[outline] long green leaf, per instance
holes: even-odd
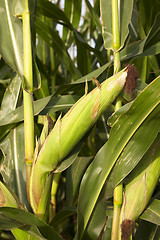
[[[0,181],[0,200],[1,198],[0,206],[3,207],[8,207],[21,208],[22,206],[19,200],[15,194],[8,188],[8,186]]]
[[[64,11],[66,15],[72,24],[72,26],[76,29],[78,29],[80,19],[81,15],[81,13],[82,1],[80,0],[65,0],[65,4]],[[71,32],[65,27],[63,27],[63,40],[68,42],[68,41],[70,37]]]
[[[109,62],[99,68],[88,74],[84,76],[79,79],[78,79],[71,84],[66,85],[64,86],[60,86],[56,92],[56,94],[59,94],[65,92],[67,90],[71,90],[73,86],[73,85],[83,83],[85,83],[87,79],[87,83],[88,81],[92,81],[94,76],[96,78],[102,73],[111,65],[112,61]]]
[[[93,157],[78,157],[75,161],[70,167],[67,171],[66,186],[66,197],[67,205],[72,206],[73,203],[75,199],[78,195],[78,191],[80,184],[81,181],[85,171],[90,162],[91,162],[92,158]]]
[[[3,57],[7,63],[11,66],[11,68],[22,76],[23,76],[23,46],[22,27],[22,23],[19,19],[14,16],[12,6],[13,0],[1,0],[0,3],[1,12],[0,17],[0,52]]]
[[[3,118],[0,121],[0,126],[2,126],[15,123],[19,122],[24,120],[23,110],[23,106],[17,108],[16,109],[8,114]],[[47,104],[51,98],[51,96],[48,96],[48,97],[38,100],[34,102],[34,114],[36,115],[42,111]]]
[[[16,127],[12,130],[10,132],[5,139],[1,142],[0,147],[3,152],[4,156],[4,160],[1,164],[1,173],[3,177],[3,178],[7,184],[15,193],[16,194],[23,205],[28,205],[26,189],[26,166],[24,156],[24,128],[23,124],[22,124],[17,127]]]
[[[160,200],[156,199],[151,203],[151,204],[140,217],[142,219],[153,223],[160,226]]]
[[[0,119],[1,119],[14,110],[15,110],[17,103],[20,91],[21,84],[21,80],[19,76],[17,74],[11,81],[11,82],[6,90],[3,98],[1,104],[1,108]]]
[[[15,229],[18,227],[23,227],[25,226],[24,223],[18,223],[20,222],[14,223],[16,222],[12,220],[6,216],[0,213],[0,228],[3,229],[7,230],[11,230],[14,235],[15,235],[17,240],[21,240],[22,238],[25,240],[27,240],[29,235],[29,234],[19,229]],[[22,208],[22,206],[17,197],[6,185],[1,182],[0,183],[0,191],[1,207],[9,207],[18,208],[16,209]]]
[[[59,23],[62,24],[66,25],[71,29],[73,28],[72,25],[64,12],[65,11],[63,11],[55,4],[54,4],[47,0],[39,0],[38,3],[38,11],[39,13],[44,15],[44,16],[52,18],[54,21]]]
[[[14,227],[19,227],[23,224],[24,227],[21,227],[22,230],[32,234],[38,236],[43,239],[53,240],[54,239],[58,240],[62,240],[62,239],[56,232],[53,228],[44,222],[40,220],[34,215],[24,210],[20,209],[13,208],[9,207],[4,207],[0,208],[0,220],[2,215],[3,219],[5,215],[6,218],[8,218],[8,226],[10,221],[11,224],[14,223]],[[11,229],[13,227],[7,228],[9,227],[6,228],[4,224],[3,223],[2,227],[0,223],[0,228],[7,229]]]
[[[53,48],[56,53],[57,53],[59,57],[66,66],[67,69],[73,74],[75,78],[78,78],[80,75],[68,53],[65,45],[63,41],[55,30],[52,29],[47,22],[43,22],[40,18],[36,18],[35,27],[36,25],[36,30],[38,34],[49,46]]]
[[[160,102],[159,87],[160,81],[160,77],[152,82],[137,98],[126,113],[127,114],[122,115],[113,127],[111,131],[110,136],[108,141],[101,149],[97,154],[94,160],[86,172],[81,185],[79,198],[78,211],[78,232],[76,238],[80,240],[86,227],[100,193],[109,174],[121,152],[128,142],[133,135],[143,122],[156,107]],[[86,191],[88,194],[86,196]],[[90,198],[86,197],[89,196]]]
[[[80,36],[76,33],[74,34],[77,47],[77,64],[78,68],[80,71],[82,75],[83,76],[89,72],[91,72],[91,57],[89,52],[84,46],[85,44],[81,41],[78,40],[77,35]]]
[[[82,37],[79,32],[74,29],[74,35],[76,43],[80,45],[86,49],[84,50],[88,50],[92,52],[93,52],[100,62],[101,63],[103,64],[105,62],[104,59],[102,52],[100,51],[96,48],[91,47]]]
[[[155,16],[155,20],[147,36],[142,40],[140,40],[131,44],[122,50],[120,54],[121,54],[121,57],[124,61],[124,59],[128,59],[135,56],[145,56],[158,54],[160,52],[159,39],[160,31],[159,24],[160,14],[157,14],[156,18]]]
[[[150,240],[159,240],[160,232],[160,226],[158,226],[149,222],[145,221],[141,221],[136,232],[135,239],[136,240],[143,240],[141,239]]]
[[[49,96],[42,99],[38,100],[33,103],[34,105],[34,115],[38,115],[40,112],[42,115],[46,115],[48,113],[53,113],[57,111],[59,111],[70,108],[79,98],[78,96],[74,96],[64,95],[65,96],[55,97]],[[19,107],[14,110],[1,119],[0,120],[0,127],[6,125],[16,123],[24,120],[23,111],[23,106],[22,106],[20,107]]]
[[[90,12],[93,19],[93,20],[97,26],[98,30],[102,33],[102,28],[101,23],[98,16],[97,15],[94,9],[88,0],[85,0],[87,6]]]
[[[108,198],[112,196],[113,192],[113,190],[117,184],[121,182],[135,167],[139,162],[152,143],[156,137],[160,129],[159,123],[160,119],[160,105],[158,105],[155,109],[147,118],[141,125],[130,140],[124,149],[121,155],[112,170],[106,182],[105,189],[106,192],[105,197]]]
[[[70,216],[76,213],[76,207],[66,207],[64,208],[56,214],[56,215],[50,223],[50,225],[54,227],[55,226],[59,224],[65,220]]]

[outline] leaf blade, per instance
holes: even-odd
[[[92,212],[102,188],[112,168],[123,149],[138,128],[147,117],[155,108],[160,102],[159,88],[160,82],[160,77],[159,77],[149,85],[146,88],[137,98],[126,113],[120,117],[116,124],[112,128],[108,142],[103,146],[96,156],[94,160],[87,170],[82,182],[80,190],[78,209],[78,231],[77,236],[80,240],[86,227]],[[86,191],[90,197],[89,199],[85,197]]]

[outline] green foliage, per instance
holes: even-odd
[[[160,186],[158,181],[159,177],[159,150],[155,153],[155,145],[158,141],[160,128],[160,79],[159,75],[160,47],[160,4],[158,0],[145,0],[135,1],[121,0],[118,10],[120,44],[116,52],[113,44],[114,34],[112,5],[114,1],[108,0],[65,0],[62,7],[62,0],[57,1],[43,0],[34,1],[26,0],[0,0],[0,153],[0,239],[4,239],[4,235],[11,239],[22,239],[107,240],[113,240],[112,226],[113,218],[113,193],[116,186],[123,182],[123,205],[121,213],[122,219],[132,222],[125,233],[123,226],[119,223],[119,240],[123,240],[124,235],[129,240],[134,229],[136,240],[158,240],[160,232]],[[30,107],[27,113],[22,94],[23,90],[29,97],[34,110],[34,139],[28,142],[34,144],[34,163],[30,162],[26,167],[26,153],[24,137],[24,113],[29,115]],[[115,52],[119,54],[122,68],[128,64],[134,64],[139,72],[139,78],[130,102],[124,87],[126,75],[122,80],[121,75],[126,74],[126,69],[112,77]],[[31,43],[28,49],[32,50],[32,60],[25,63],[24,58],[24,14],[30,15]],[[32,94],[27,85],[25,91],[26,71],[32,76],[33,71],[34,87]],[[141,197],[131,196],[129,191],[135,185]],[[137,214],[132,219],[126,211],[135,205],[139,206],[132,211]],[[122,107],[115,113],[116,97],[122,100]],[[157,167],[152,174],[148,169],[154,168],[155,161]],[[124,83],[120,86],[113,83],[116,79],[120,80],[117,84]],[[104,89],[106,78],[108,86]],[[27,69],[33,64],[33,70]],[[133,88],[131,79],[129,87]],[[124,215],[128,216],[126,220]]]

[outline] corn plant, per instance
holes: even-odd
[[[0,0],[0,7],[0,98],[1,102],[0,121],[0,147],[1,151],[0,194],[0,239],[26,239],[123,240],[142,240],[159,239],[160,229],[160,192],[159,187],[160,165],[160,93],[159,59],[160,47],[160,29],[159,25],[160,15],[160,5],[159,1],[109,0],[67,0],[63,1],[37,0]]]

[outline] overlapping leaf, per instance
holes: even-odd
[[[34,215],[24,210],[20,209],[13,208],[7,207],[3,207],[1,208],[0,209],[0,219],[3,225],[0,224],[0,228],[5,229],[11,229],[17,227],[21,227],[21,230],[25,231],[39,237],[39,239],[46,239],[50,240],[54,239],[58,240],[62,240],[62,238],[58,235],[54,229],[44,222],[42,221]],[[5,220],[7,224],[3,224],[4,220]],[[2,221],[1,219],[2,217]]]
[[[7,184],[15,193],[18,197],[22,204],[27,205],[28,205],[27,199],[26,186],[26,167],[24,153],[24,129],[23,124],[22,124],[10,131],[10,132],[4,140],[0,145],[1,150],[2,150],[4,155],[4,159],[2,163],[1,164],[1,173],[3,177],[3,178]]]
[[[0,119],[1,119],[11,112],[16,108],[19,95],[20,91],[21,84],[21,80],[19,76],[17,74],[12,80],[7,89],[6,90],[1,103],[1,108]]]
[[[142,219],[153,223],[159,226],[160,226],[160,200],[156,199],[151,203],[151,204],[140,217]]]
[[[60,58],[64,63],[65,64],[67,69],[68,69],[77,79],[80,75],[68,53],[64,43],[60,37],[59,36],[57,32],[50,27],[47,23],[40,20],[40,18],[37,18],[36,21],[35,26],[36,24],[36,30],[38,34],[49,46],[53,48],[56,53],[57,53]]]
[[[73,28],[72,25],[66,15],[57,5],[45,0],[39,0],[38,3],[38,12],[44,15],[44,16],[52,18],[54,21],[68,26],[71,30]]]
[[[96,156],[94,160],[86,172],[82,181],[79,198],[78,213],[78,233],[75,239],[81,239],[81,238],[86,227],[100,193],[109,174],[113,166],[117,160],[120,154],[130,139],[135,133],[145,120],[153,111],[160,102],[159,88],[160,84],[160,76],[148,86],[137,98],[126,113],[120,117],[112,129],[110,135],[108,142],[103,146]],[[89,194],[90,198],[86,197],[86,192]]]
[[[159,240],[160,232],[160,226],[158,226],[150,222],[148,222],[144,220],[145,221],[141,221],[136,232],[135,239],[136,240],[143,240],[141,239],[150,240]]]
[[[122,59],[128,59],[132,57],[139,56],[145,56],[158,54],[160,51],[159,41],[160,29],[158,23],[159,23],[160,15],[160,14],[156,14],[158,15],[156,16],[153,24],[147,36],[142,40],[138,40],[138,41],[131,44],[122,50],[120,54]]]
[[[81,13],[82,1],[80,0],[65,0],[65,4],[64,11],[66,15],[72,24],[72,26],[76,29],[78,29],[80,18],[81,17]],[[68,42],[70,37],[70,33],[71,33],[65,26],[63,29],[63,40]]]
[[[11,66],[11,68],[22,76],[23,76],[23,42],[22,27],[22,23],[19,19],[14,16],[12,6],[13,0],[1,0],[0,3],[1,14],[0,15],[0,52],[3,57],[7,63]]]
[[[145,153],[151,145],[154,140],[156,137],[160,129],[159,123],[160,119],[160,105],[158,105],[152,113],[147,118],[142,124],[140,128],[135,133],[126,146],[123,150],[122,154],[121,155],[115,165],[109,176],[105,186],[106,190],[106,198],[108,198],[112,196],[113,192],[113,190],[117,184],[121,182],[132,170],[138,163],[142,158]]]

